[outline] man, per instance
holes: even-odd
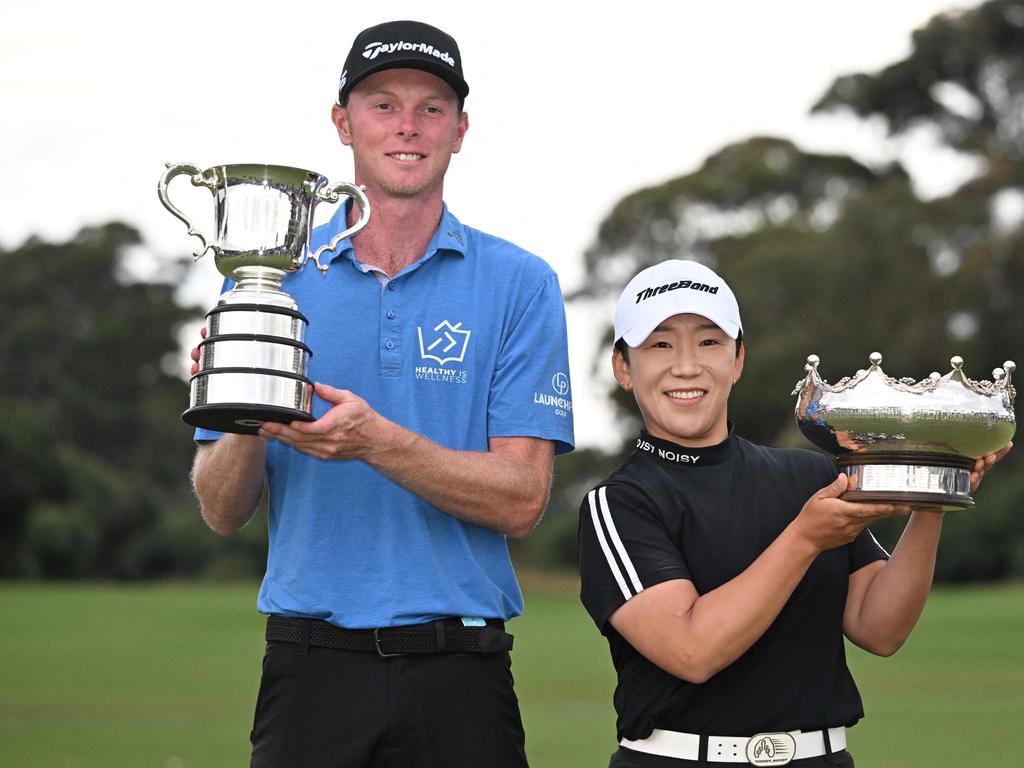
[[[270,550],[257,607],[269,616],[264,670],[252,734],[254,767],[526,766],[523,731],[512,682],[505,621],[522,612],[522,597],[509,560],[506,538],[527,536],[547,503],[554,454],[571,450],[573,443],[564,311],[557,277],[547,264],[516,246],[461,224],[443,203],[443,182],[451,156],[459,151],[469,126],[463,103],[468,92],[457,42],[438,28],[412,21],[394,21],[360,32],[345,62],[332,119],[342,143],[352,148],[356,183],[363,185],[374,210],[365,228],[337,248],[325,278],[311,268],[291,274],[283,285],[309,319],[310,379],[317,380],[313,422],[265,423],[256,437],[199,432],[193,480],[206,522],[217,532],[228,535],[250,520],[266,480],[270,495]],[[356,220],[348,206],[312,235],[314,248]]]
[[[633,454],[582,502],[579,533],[582,601],[608,642],[618,679],[615,701],[620,746],[610,763],[617,768],[678,768],[722,763],[852,767],[845,730],[863,715],[860,697],[845,662],[843,636],[870,652],[889,656],[901,646],[921,614],[930,587],[942,518],[942,510],[841,501],[848,482],[828,457],[810,450],[781,450],[753,444],[736,435],[727,415],[729,393],[742,374],[745,354],[739,308],[730,287],[713,271],[692,261],[667,261],[640,272],[625,288],[616,308],[613,370],[619,385],[634,394],[645,423]],[[891,558],[865,528],[878,518],[907,514],[911,517]],[[984,472],[1010,449],[978,459],[971,475],[974,488]]]

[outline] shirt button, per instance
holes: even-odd
[[[385,346],[387,350],[392,350],[394,347],[394,343],[390,340],[385,343]]]
[[[389,281],[387,285],[387,289],[393,292],[396,288],[395,282],[392,280],[393,281]]]
[[[396,313],[392,310],[388,310],[387,314],[386,312],[386,317],[389,319],[395,319],[396,315]]]

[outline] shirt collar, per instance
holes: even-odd
[[[450,252],[463,257],[467,255],[466,242],[467,238],[466,227],[448,210],[447,205],[442,203],[442,214],[438,227],[427,246],[425,253],[412,267],[418,266],[439,252]],[[353,202],[350,197],[346,203],[338,208],[327,225],[327,235],[323,242],[327,243],[332,236],[346,228],[347,216]],[[355,261],[354,250],[351,237],[345,237],[328,257],[330,264],[342,257]]]
[[[733,453],[736,443],[733,421],[728,421],[728,435],[724,441],[715,445],[700,447],[688,447],[654,436],[642,429],[635,443],[635,451],[649,455],[661,463],[672,465],[698,467],[724,463]]]

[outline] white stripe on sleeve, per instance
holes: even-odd
[[[595,490],[591,490],[588,494],[588,499],[590,507],[593,525],[599,543],[608,563],[610,569],[623,594],[625,600],[629,600],[632,596],[607,542],[598,515]],[[605,491],[603,486],[600,491]]]
[[[606,486],[602,486],[599,490],[599,498],[602,514],[606,522],[608,530],[616,549],[632,583],[635,593],[638,593],[643,590],[643,586],[623,544],[612,519],[609,506],[607,501]]]

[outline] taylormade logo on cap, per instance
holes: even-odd
[[[378,41],[367,44],[362,53],[363,57],[370,60],[376,59],[381,54],[392,54],[398,52],[418,52],[426,55],[430,55],[443,61],[451,67],[455,67],[456,62],[448,51],[443,52],[426,43],[410,43],[402,41],[391,43],[386,43]]]
[[[442,30],[425,23],[411,20],[395,20],[366,28],[356,36],[344,62],[342,82],[339,87],[338,104],[345,106],[350,93],[366,77],[388,69],[418,69],[440,78],[450,86],[458,97],[460,111],[470,89],[463,75],[460,49],[454,38]]]
[[[695,314],[706,318],[717,325],[731,338],[737,339],[742,330],[739,310],[734,294],[722,278],[709,268],[697,262],[685,260],[669,260],[643,270],[630,281],[619,298],[615,314],[615,338],[624,340],[628,346],[637,347],[667,318],[681,314]]]

